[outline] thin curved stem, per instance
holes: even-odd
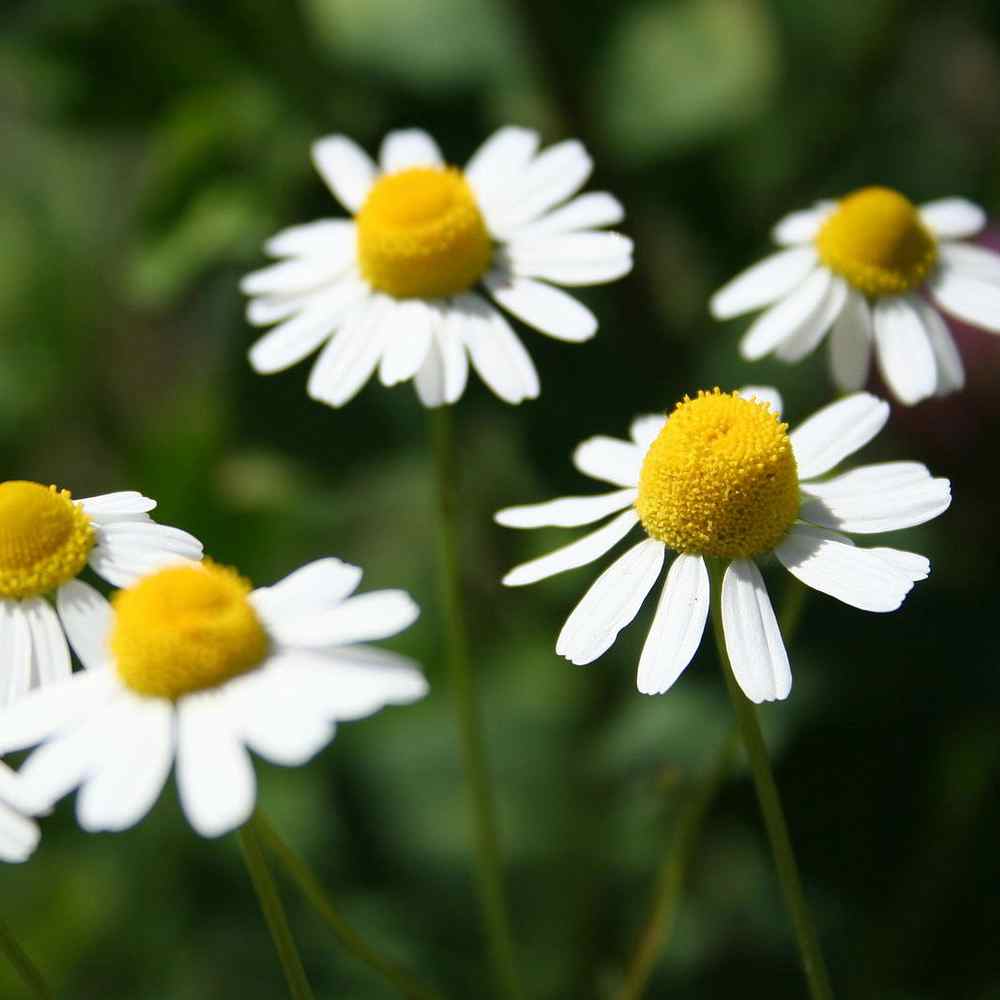
[[[0,919],[0,949],[15,969],[24,984],[38,1000],[54,1000],[54,994],[48,985],[46,979],[27,953],[19,943],[6,923]]]
[[[265,858],[258,829],[256,816],[252,816],[237,833],[248,871],[286,979],[292,1000],[314,1000],[314,996],[303,966],[275,883]]]
[[[306,899],[330,928],[347,951],[379,974],[409,1000],[441,1000],[441,995],[418,981],[391,961],[381,956],[348,922],[339,912],[306,862],[293,851],[274,829],[262,811],[257,810],[256,825],[260,836],[290,879],[295,883]]]
[[[711,600],[712,623],[720,662],[737,719],[737,724],[752,770],[757,796],[786,904],[792,919],[810,995],[815,1000],[832,1000],[833,993],[813,920],[808,907],[765,741],[760,726],[756,707],[744,695],[733,673],[726,646],[721,615],[721,587],[724,567],[716,560],[711,560],[710,570],[712,575]]]
[[[461,753],[470,800],[471,819],[474,832],[480,899],[497,982],[505,995],[514,998],[522,997],[506,903],[493,788],[482,733],[482,726],[474,676],[469,661],[458,540],[457,466],[450,406],[430,411],[431,427],[439,507],[441,563],[441,586],[447,624],[447,652],[452,698],[459,730]]]

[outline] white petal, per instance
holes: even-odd
[[[796,460],[800,481],[810,479],[829,471],[845,458],[863,447],[876,436],[888,420],[889,404],[867,393],[859,392],[832,403],[818,411],[791,432],[790,438]]]
[[[462,334],[473,366],[481,378],[497,396],[508,403],[517,404],[526,399],[536,398],[540,390],[537,372],[522,343],[502,316],[477,295],[468,294],[455,298],[452,309],[463,313]]]
[[[946,267],[956,272],[994,284],[1000,284],[1000,254],[986,247],[972,244],[958,243],[944,243],[939,248],[940,259]]]
[[[323,256],[331,261],[340,260],[345,269],[354,261],[356,254],[356,228],[353,221],[338,219],[325,219],[290,227],[279,232],[265,243],[266,252],[276,257],[299,256]]]
[[[37,824],[0,802],[0,860],[9,863],[20,863],[26,861],[34,851],[40,841],[40,832]]]
[[[328,610],[304,614],[272,622],[273,633],[279,641],[292,646],[314,646],[345,645],[390,637],[408,628],[419,615],[419,608],[407,592],[400,590],[383,590],[352,597],[335,607]]]
[[[239,827],[249,819],[255,804],[255,777],[250,759],[236,732],[223,689],[183,698],[178,704],[176,777],[182,807],[194,830],[204,837],[215,837]]]
[[[953,239],[973,236],[985,227],[986,221],[986,214],[979,206],[963,198],[951,197],[923,204],[919,208],[919,214],[922,221],[938,239]]]
[[[557,639],[556,652],[577,665],[587,664],[601,656],[614,642],[620,630],[632,621],[659,575],[664,562],[665,548],[662,542],[649,537],[633,547],[612,564],[597,578],[568,618]]]
[[[77,501],[92,520],[101,522],[121,516],[131,516],[149,512],[157,506],[156,501],[136,491],[120,491],[113,493],[84,498]]]
[[[877,547],[866,550],[871,554],[878,557],[881,561],[895,571],[902,574],[915,581],[926,579],[930,571],[930,563],[927,558],[919,554],[887,547]]]
[[[106,642],[112,623],[112,612],[110,604],[96,589],[79,580],[72,580],[61,586],[56,593],[56,605],[58,614],[73,650],[85,668],[96,669],[107,664],[111,655]]]
[[[836,385],[843,391],[851,392],[861,389],[867,382],[869,371],[873,338],[871,310],[864,296],[851,291],[832,329],[829,344],[831,372]]]
[[[413,128],[389,132],[385,137],[380,148],[379,161],[383,173],[391,173],[414,167],[431,167],[443,165],[443,159],[437,144],[428,133],[421,129]]]
[[[637,489],[631,488],[594,496],[564,497],[542,503],[505,508],[494,515],[496,522],[507,527],[518,528],[533,528],[550,526],[561,527],[573,527],[592,523],[631,505],[636,499]]]
[[[578,196],[559,208],[512,231],[510,238],[515,241],[601,228],[621,222],[624,218],[624,210],[617,198],[606,192],[589,192]]]
[[[811,209],[793,212],[779,221],[772,230],[772,237],[779,245],[793,245],[811,242],[816,236],[827,218],[836,207],[836,203],[832,201],[820,201]]]
[[[641,654],[637,677],[637,689],[644,694],[663,694],[670,688],[693,658],[702,638],[710,604],[709,578],[702,556],[681,554],[674,561],[670,568],[653,621]]]
[[[342,276],[349,263],[337,258],[320,255],[308,257],[287,259],[250,273],[240,281],[240,289],[244,294],[252,296],[283,296],[296,295],[317,290],[334,282]]]
[[[585,285],[605,283],[616,279],[632,270],[632,241],[617,232],[586,232],[554,236],[541,240],[508,245],[504,255],[512,271],[519,276],[545,279],[563,285]]]
[[[36,684],[43,686],[64,680],[71,672],[69,648],[58,615],[45,598],[35,598],[22,601],[22,609],[31,634],[32,675]]]
[[[882,376],[896,397],[905,405],[913,405],[933,395],[937,384],[937,366],[934,353],[920,315],[907,296],[878,298],[873,309],[873,320],[877,359]]]
[[[649,414],[636,417],[630,425],[630,436],[635,444],[645,452],[657,437],[665,425],[667,420],[666,414]]]
[[[468,373],[468,356],[462,334],[466,317],[460,312],[449,305],[436,325],[430,349],[422,367],[415,377],[415,384],[420,399],[424,406],[433,407],[456,402],[461,396],[466,386]]]
[[[546,555],[515,567],[503,578],[502,583],[507,586],[523,586],[565,571],[588,564],[603,555],[628,534],[638,522],[638,516],[634,509],[629,509],[618,515],[609,523],[577,540]]]
[[[800,519],[843,531],[857,533],[874,533],[901,529],[923,523],[937,516],[947,509],[951,501],[950,484],[947,479],[931,477],[926,467],[915,462],[893,462],[860,467],[820,483],[804,484],[802,488],[806,496],[799,512]]]
[[[358,393],[374,372],[379,362],[385,343],[384,329],[381,321],[391,304],[381,297],[375,297],[352,311],[334,337],[323,350],[312,369],[307,388],[310,397],[334,407],[343,406]]]
[[[597,435],[584,441],[577,446],[573,454],[573,463],[579,471],[590,477],[624,487],[636,487],[638,483],[646,449],[630,442],[603,435]]]
[[[527,278],[511,276],[499,271],[493,271],[484,278],[484,284],[497,302],[519,319],[538,330],[555,338],[571,342],[585,341],[596,333],[598,324],[596,318],[588,309],[567,293],[544,283]]]
[[[32,655],[31,630],[21,601],[0,598],[0,710],[19,701],[30,688]],[[0,747],[5,734],[0,731]]]
[[[821,310],[832,281],[832,274],[823,267],[816,269],[786,297],[770,307],[753,322],[740,342],[740,352],[746,360],[758,360],[792,337],[815,317]]]
[[[802,324],[793,336],[782,342],[777,348],[775,354],[781,360],[787,363],[796,363],[810,354],[821,342],[825,335],[842,311],[849,294],[848,285],[841,277],[833,276],[829,288],[818,311],[813,314],[808,321]]]
[[[356,213],[363,203],[375,179],[376,171],[375,165],[365,151],[352,140],[342,135],[332,135],[319,140],[313,144],[311,152],[314,165],[333,194],[351,213]]]
[[[721,606],[726,647],[735,678],[748,699],[755,703],[785,699],[790,694],[792,679],[788,658],[779,627],[761,575],[753,561],[741,559],[730,563],[725,572],[722,583]]]
[[[506,190],[512,179],[519,176],[531,160],[539,144],[539,135],[532,130],[516,127],[503,127],[488,138],[469,160],[464,171],[465,178],[475,193],[482,209],[486,212],[493,202],[506,196]]]
[[[876,552],[846,543],[825,529],[796,523],[775,550],[776,556],[793,575],[810,588],[834,597],[849,605],[866,611],[885,612],[896,610],[912,587],[915,578],[901,568],[893,565]]]
[[[128,708],[119,715],[99,768],[82,786],[77,799],[77,816],[81,827],[89,832],[122,830],[132,826],[145,816],[158,798],[169,773],[174,753],[174,713],[172,704],[164,699],[129,697],[122,702]]]
[[[736,276],[714,293],[709,302],[710,313],[717,319],[724,320],[767,306],[791,293],[816,267],[817,258],[816,251],[811,247],[796,247],[770,255]]]
[[[944,320],[936,310],[919,296],[913,296],[910,300],[921,318],[933,352],[937,368],[937,381],[935,394],[941,396],[961,389],[965,382],[964,365],[956,344]]]
[[[318,295],[325,294],[321,291],[311,291],[295,295],[278,295],[271,297],[252,298],[246,303],[245,315],[246,321],[253,326],[268,326],[289,318],[304,310]]]
[[[0,806],[7,805],[23,813],[30,814],[43,810],[45,803],[27,787],[22,774],[16,772],[0,761]]]
[[[963,321],[991,332],[1000,333],[1000,284],[987,281],[966,270],[960,270],[942,263],[934,272],[928,284],[932,297],[946,312]]]
[[[199,540],[183,530],[153,522],[120,521],[108,523],[98,527],[96,544],[88,559],[88,563],[95,572],[114,586],[121,587],[130,585],[139,576],[165,566],[184,561],[201,561],[202,546]]]
[[[774,413],[780,417],[783,410],[783,401],[780,393],[775,387],[751,385],[742,387],[739,391],[739,395],[745,399],[754,400],[767,404]]]
[[[258,613],[270,623],[287,619],[293,619],[303,614],[326,611],[336,606],[353,593],[362,578],[362,570],[358,567],[329,556],[307,564],[270,587],[258,588],[251,595],[250,599]]]
[[[394,303],[383,321],[385,345],[379,368],[379,378],[383,385],[390,386],[412,379],[423,364],[431,345],[433,327],[436,317],[435,309],[420,300],[412,299]]]

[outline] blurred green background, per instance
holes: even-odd
[[[581,293],[602,320],[598,338],[575,348],[523,331],[544,383],[540,400],[511,409],[474,383],[456,410],[463,467],[464,557],[479,679],[497,782],[520,965],[533,998],[605,998],[615,994],[682,808],[717,755],[732,717],[709,643],[668,697],[638,696],[634,673],[651,606],[595,666],[577,670],[553,653],[557,628],[595,574],[593,566],[522,591],[503,592],[497,581],[509,566],[569,539],[571,532],[505,532],[490,521],[497,507],[591,489],[570,467],[571,446],[592,433],[623,434],[633,414],[668,407],[686,390],[774,381],[794,422],[831,398],[824,352],[796,368],[741,363],[734,347],[744,323],[713,324],[704,305],[714,287],[767,251],[769,227],[783,212],[870,182],[896,186],[918,201],[958,193],[1000,211],[1000,7],[992,0],[941,3],[882,0],[693,0],[563,4],[521,0],[5,0],[0,40],[0,428],[5,476],[59,483],[79,495],[137,488],[160,500],[159,519],[197,532],[212,555],[265,584],[324,553],[364,565],[365,587],[406,586],[425,612],[396,646],[424,662],[434,690],[424,703],[348,725],[311,766],[290,771],[259,764],[261,800],[282,833],[307,856],[351,920],[452,997],[490,997],[469,858],[464,794],[439,642],[433,489],[425,421],[411,388],[370,387],[339,413],[306,398],[307,365],[267,379],[250,372],[238,277],[261,263],[260,242],[281,226],[339,213],[307,159],[312,138],[342,130],[373,151],[389,127],[423,125],[458,164],[500,123],[539,127],[547,142],[577,134],[597,159],[592,189],[610,188],[625,202],[638,268],[622,283]],[[789,702],[763,710],[793,836],[839,997],[1000,998],[997,614],[1000,338],[959,330],[970,382],[962,395],[901,412],[865,457],[919,458],[954,481],[955,504],[937,523],[892,538],[932,557],[933,573],[892,616],[867,615],[812,594],[792,651],[795,687]],[[77,830],[68,800],[45,823],[41,848],[28,865],[0,870],[0,911],[65,998],[280,998],[285,988],[233,838],[201,840],[183,823],[172,788],[140,826],[122,835],[88,836]],[[695,853],[676,933],[649,989],[652,997],[805,996],[748,776],[739,764],[714,803]],[[284,895],[318,996],[366,999],[394,994],[338,948],[288,885]],[[25,995],[4,965],[0,997]],[[778,605],[788,576],[768,575]]]

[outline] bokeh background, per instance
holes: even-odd
[[[500,123],[536,126],[548,141],[579,135],[597,159],[592,188],[612,189],[625,203],[638,266],[623,282],[581,294],[602,320],[596,340],[572,347],[523,331],[544,383],[540,400],[511,409],[475,383],[456,409],[462,463],[463,553],[478,675],[498,789],[519,958],[532,998],[613,997],[681,815],[723,745],[733,719],[709,643],[668,697],[638,696],[633,676],[652,605],[590,669],[572,668],[552,650],[560,623],[596,572],[586,568],[523,591],[502,592],[503,570],[568,539],[571,532],[505,532],[490,521],[497,507],[590,489],[569,465],[571,446],[593,432],[623,434],[633,414],[669,407],[685,390],[775,382],[794,422],[831,398],[823,354],[796,368],[740,362],[735,347],[743,323],[713,324],[705,304],[715,286],[766,251],[770,224],[783,212],[870,182],[894,185],[918,201],[961,193],[1000,213],[1000,7],[994,1],[654,0],[564,4],[522,0],[6,0],[0,32],[0,441],[5,476],[59,483],[78,495],[137,488],[160,500],[159,518],[198,533],[212,555],[266,584],[322,553],[364,565],[367,587],[406,586],[425,611],[396,647],[423,661],[434,688],[426,702],[345,727],[312,765],[289,771],[260,764],[260,798],[278,828],[311,861],[351,921],[452,997],[490,997],[467,841],[467,815],[440,641],[433,489],[425,418],[409,385],[387,391],[375,384],[339,413],[306,398],[306,364],[269,379],[250,372],[238,277],[261,263],[260,242],[280,226],[340,213],[307,159],[312,138],[343,130],[373,151],[389,127],[423,125],[458,164]],[[959,329],[970,384],[959,397],[894,412],[889,430],[864,456],[919,458],[953,480],[955,501],[946,517],[893,541],[929,554],[934,570],[896,615],[867,615],[812,594],[792,649],[795,688],[788,702],[763,711],[794,839],[839,996],[908,1000],[1000,997],[997,602],[1000,337]],[[285,988],[234,840],[199,840],[183,822],[172,789],[139,827],[121,835],[84,836],[67,801],[44,824],[42,847],[28,865],[0,870],[0,911],[65,998],[280,998]],[[652,979],[649,996],[802,998],[804,989],[747,773],[737,761],[708,811],[670,948]],[[373,999],[394,994],[341,951],[287,883],[285,898],[318,996]],[[7,967],[0,967],[0,997],[24,995]],[[788,577],[768,575],[779,606]]]

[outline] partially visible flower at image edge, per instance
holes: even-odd
[[[110,604],[97,594],[68,623],[69,640],[86,669],[30,694],[0,713],[0,754],[41,744],[26,760],[17,775],[33,812],[43,812],[76,787],[78,823],[88,831],[122,830],[135,824],[154,806],[174,762],[181,806],[193,828],[203,836],[218,836],[245,823],[256,802],[256,781],[249,751],[285,767],[303,764],[332,740],[338,722],[363,718],[390,704],[406,704],[422,697],[428,688],[418,667],[408,658],[364,644],[399,633],[413,622],[419,611],[405,591],[384,590],[351,597],[361,578],[361,569],[329,557],[309,564],[272,586],[254,590],[233,570],[207,562],[166,567],[117,592]]]
[[[907,405],[962,389],[965,367],[946,323],[934,306],[967,323],[1000,334],[1000,254],[963,240],[978,234],[987,223],[983,209],[965,199],[948,198],[916,206],[896,190],[867,186],[836,202],[826,201],[784,217],[773,229],[773,240],[785,248],[744,271],[714,294],[709,306],[716,319],[727,319],[764,308],[743,336],[739,349],[747,360],[757,360],[773,352],[781,360],[794,364],[813,352],[829,332],[829,361],[834,382],[844,391],[859,390],[867,381],[873,351],[881,374],[895,398]]]
[[[845,459],[872,440],[888,420],[889,405],[867,393],[855,393],[820,410],[790,433],[780,419],[781,399],[774,390],[760,386],[737,393],[703,392],[679,402],[671,414],[638,417],[632,424],[630,442],[600,435],[582,442],[573,453],[574,464],[584,474],[619,487],[611,493],[563,498],[499,511],[497,522],[513,528],[581,526],[615,515],[601,527],[567,546],[512,569],[502,580],[508,587],[528,584],[599,559],[639,525],[648,536],[623,554],[599,576],[567,619],[555,650],[575,664],[591,663],[611,647],[620,631],[634,618],[660,575],[669,551],[676,552],[639,661],[637,686],[645,694],[661,694],[670,688],[698,650],[710,605],[709,557],[724,565],[721,607],[726,646],[736,679],[752,702],[785,699],[793,681],[785,647],[757,561],[771,554],[803,584],[862,610],[885,612],[896,610],[915,582],[929,575],[927,558],[891,547],[857,547],[849,535],[891,531],[923,523],[942,513],[950,504],[950,485],[916,462],[878,463],[827,476]]]
[[[202,559],[202,544],[186,531],[154,522],[148,512],[156,507],[155,501],[132,490],[73,500],[68,490],[26,481],[0,481],[0,708],[18,699],[30,689],[69,677],[72,666],[64,632],[98,592],[76,577],[87,567],[115,587],[125,586],[143,574],[171,562]],[[54,609],[47,597],[54,596]]]
[[[413,379],[420,399],[427,408],[456,402],[465,391],[469,362],[497,397],[514,404],[539,396],[539,379],[531,358],[497,305],[542,333],[564,341],[581,342],[595,335],[598,321],[586,307],[555,285],[582,286],[614,281],[632,269],[632,242],[620,233],[599,231],[622,220],[624,213],[617,199],[603,191],[574,196],[591,174],[592,161],[579,141],[567,140],[538,153],[539,137],[533,130],[506,126],[487,139],[462,170],[446,165],[438,146],[426,132],[414,128],[387,133],[376,165],[352,139],[336,134],[315,142],[312,161],[334,195],[354,217],[350,220],[326,219],[285,229],[266,242],[265,250],[282,261],[245,276],[240,287],[249,297],[247,320],[257,326],[278,325],[255,343],[248,356],[256,372],[275,373],[298,363],[325,344],[312,369],[307,388],[311,397],[338,408],[354,397],[376,371],[386,387]]]

